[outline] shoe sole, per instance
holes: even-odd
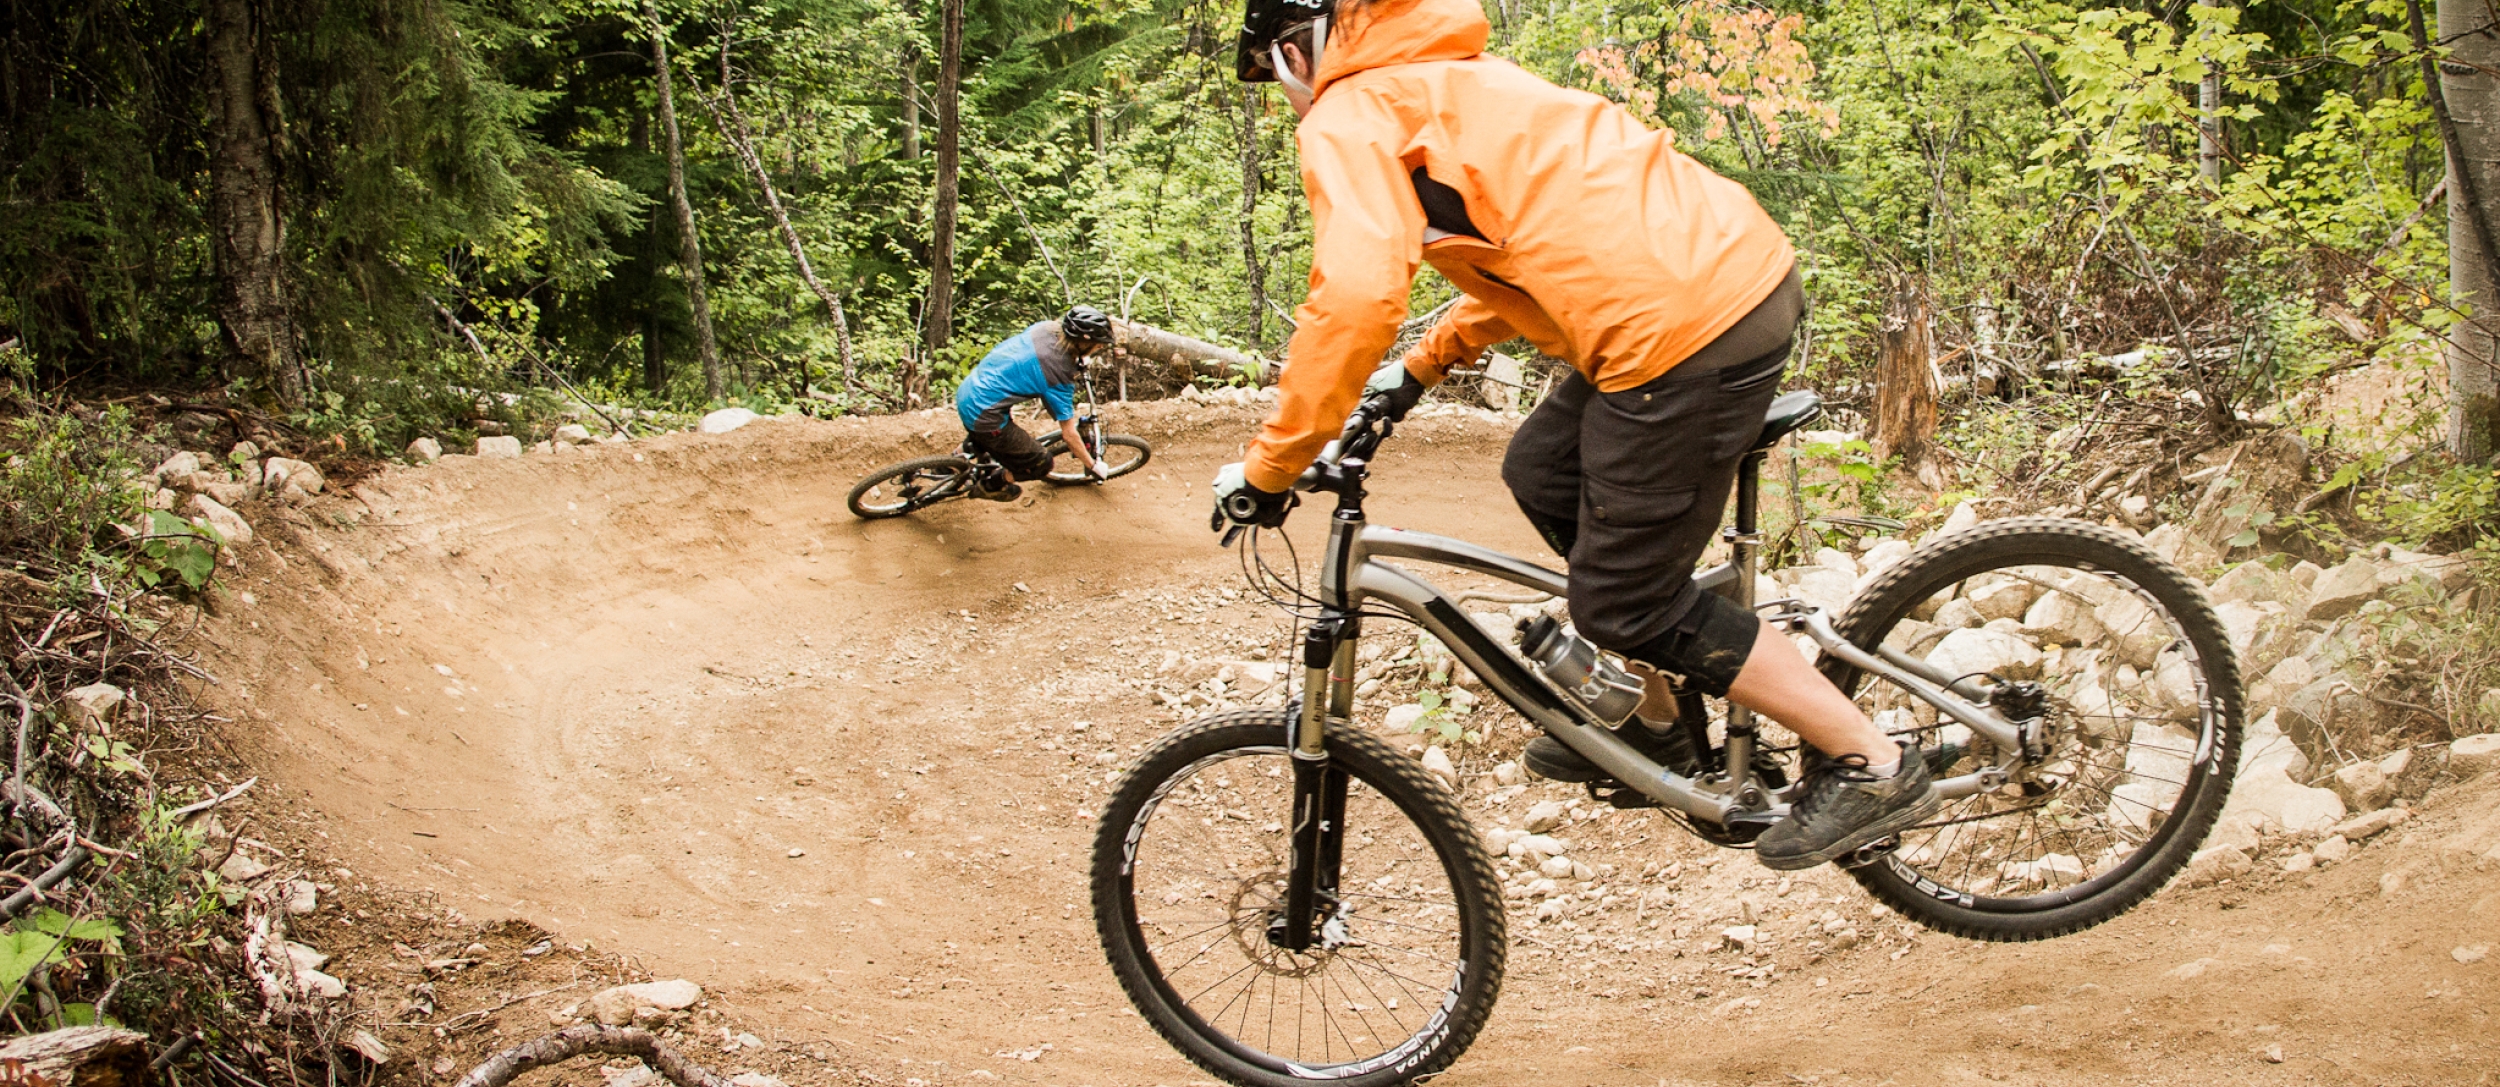
[[[1944,806],[1945,798],[1931,785],[1923,802],[1870,824],[1822,849],[1795,857],[1775,857],[1757,852],[1757,859],[1765,868],[1776,871],[1797,871],[1822,866],[1910,827],[1934,814]]]
[[[1555,764],[1539,758],[1536,751],[1523,751],[1522,762],[1527,769],[1541,777],[1558,782],[1583,784],[1608,779],[1608,775],[1595,766],[1575,757],[1570,764]]]

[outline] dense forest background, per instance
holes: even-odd
[[[374,451],[471,414],[479,390],[565,387],[608,402],[883,411],[930,402],[1002,335],[1075,301],[1274,358],[1307,275],[1308,224],[1283,100],[1230,78],[1235,5],[1169,0],[669,0],[18,0],[0,49],[0,339],[45,382],[219,384]],[[1945,396],[2010,396],[2104,356],[2156,360],[2217,441],[2298,381],[2372,360],[2431,360],[2452,322],[2441,129],[2422,80],[2435,49],[2419,6],[2387,0],[2073,4],[2054,0],[1704,0],[1655,6],[1599,0],[1498,0],[1493,50],[1556,82],[1604,93],[1677,133],[1681,147],[1750,186],[1798,242],[1815,305],[1803,377],[1868,413],[1886,338],[1914,332]],[[1416,313],[1449,294],[1426,272]]]

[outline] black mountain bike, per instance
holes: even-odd
[[[1365,524],[1367,462],[1393,429],[1376,400],[1365,402],[1297,488],[1337,496],[1315,594],[1301,593],[1258,556],[1255,530],[1242,550],[1254,586],[1304,619],[1301,694],[1284,708],[1228,712],[1185,725],[1151,747],[1113,789],[1093,848],[1091,882],[1098,932],[1117,977],[1148,1022],[1192,1061],[1232,1083],[1270,1087],[1319,1078],[1372,1087],[1441,1072],[1472,1042],[1492,1010],[1505,966],[1506,919],[1496,866],[1449,789],[1354,718],[1357,641],[1370,620],[1409,621],[1435,636],[1503,701],[1611,776],[1590,793],[1620,808],[1657,808],[1709,842],[1741,849],[1787,813],[1805,752],[1739,707],[1680,696],[1680,720],[1697,755],[1686,766],[1654,763],[1607,727],[1628,718],[1642,688],[1611,658],[1550,619],[1520,623],[1521,646],[1508,645],[1404,564],[1431,562],[1561,596],[1564,574],[1454,539]],[[2131,537],[2088,523],[2035,517],[1987,523],[1934,540],[1871,579],[1837,620],[1798,600],[1754,601],[1759,464],[1775,442],[1821,414],[1813,393],[1778,398],[1738,476],[1730,562],[1695,579],[1820,646],[1822,670],[1888,732],[1917,741],[1948,803],[1934,818],[1841,861],[1874,896],[1928,927],[1971,938],[2017,942],[2071,933],[2123,913],[2165,884],[2192,855],[2221,812],[2239,756],[2243,704],[2238,663],[2200,587]]]
[[[973,496],[983,475],[1000,470],[997,460],[967,437],[953,455],[920,458],[882,467],[857,483],[846,498],[849,509],[861,519],[879,519],[899,516],[951,499]],[[1148,463],[1153,451],[1146,441],[1132,435],[1104,433],[1099,416],[1090,409],[1078,419],[1079,437],[1106,469],[1104,480],[1131,474]],[[1056,486],[1096,483],[1079,458],[1069,457],[1064,438],[1054,431],[1040,438],[1041,447],[1053,460],[1045,479]],[[1090,376],[1086,384],[1088,408],[1093,404]]]

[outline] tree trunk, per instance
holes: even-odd
[[[932,235],[931,275],[923,324],[923,352],[927,366],[934,368],[950,338],[953,303],[954,254],[960,166],[960,85],[964,19],[964,0],[942,0],[941,56],[937,107],[939,123]],[[916,400],[921,389],[907,390],[907,396]]]
[[[2491,73],[2500,69],[2500,34],[2495,34],[2493,10],[2487,3],[2441,0],[2437,16],[2439,40],[2450,44],[2450,62],[2433,64],[2417,1],[2407,5],[2428,94],[2446,146],[2451,290],[2453,300],[2471,315],[2452,326],[2446,349],[2450,385],[2449,446],[2457,460],[2479,464],[2500,448],[2500,323],[2500,285],[2495,282],[2492,200],[2500,199],[2500,84]]]
[[[1248,310],[1245,332],[1247,342],[1254,345],[1264,344],[1264,315],[1268,304],[1264,284],[1264,276],[1256,242],[1255,223],[1261,178],[1258,137],[1257,110],[1263,96],[1255,84],[1238,87],[1239,123],[1239,153],[1242,192],[1239,231],[1247,285],[1249,289]]]
[[[1275,365],[1250,355],[1144,324],[1125,320],[1114,320],[1116,347],[1122,353],[1162,365],[1184,381],[1200,378],[1223,380],[1254,374],[1260,384],[1273,382],[1278,369]]]
[[[1879,327],[1875,375],[1877,404],[1872,448],[1877,459],[1899,458],[1903,467],[1917,473],[1927,459],[1938,422],[1936,381],[1932,355],[1930,302],[1923,277],[1907,276],[1896,284]]]
[[[916,45],[906,45],[904,52],[899,83],[903,106],[902,140],[904,157],[909,160],[916,160],[922,156],[920,97],[917,85],[917,67],[920,57]]]
[[[239,375],[261,383],[284,405],[300,404],[307,384],[283,268],[284,229],[278,161],[284,126],[275,92],[274,56],[262,8],[252,0],[211,0],[205,6],[212,153],[208,215],[217,280],[216,313]]]
[[[733,95],[726,33],[721,56],[722,80],[718,106],[710,109],[717,128],[751,174],[803,281],[827,308],[837,334],[837,345],[842,368],[842,382],[845,393],[855,393],[855,366],[846,316],[838,296],[820,280],[754,146],[753,134]]]
[[[2220,115],[2222,90],[2219,70],[2208,62],[2199,85],[2199,173],[2208,183],[2218,183],[2221,171],[2222,123]],[[2199,0],[2200,5],[2214,6],[2219,0]]]
[[[717,401],[724,393],[721,360],[711,320],[696,224],[685,182],[682,144],[673,99],[672,75],[667,50],[668,30],[661,22],[654,2],[647,0],[644,6],[649,25],[657,77],[657,99],[667,161],[670,196],[676,212],[680,235],[680,262],[684,273],[698,350],[703,367],[707,400]]]

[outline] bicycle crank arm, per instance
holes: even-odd
[[[1327,761],[1297,759],[1293,761],[1294,787],[1292,850],[1283,913],[1271,920],[1267,937],[1272,944],[1294,952],[1306,952],[1316,940],[1323,910],[1333,911],[1342,859],[1344,809],[1349,777]]]

